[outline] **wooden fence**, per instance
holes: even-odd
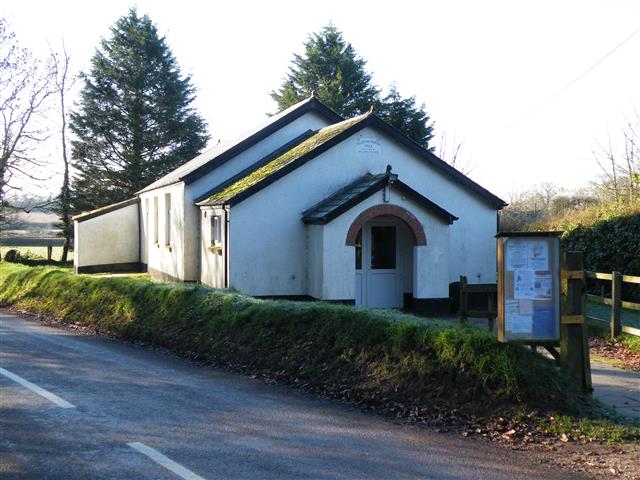
[[[604,292],[600,295],[586,294],[586,299],[593,302],[612,306],[610,320],[601,319],[589,316],[585,317],[591,325],[597,326],[610,325],[612,339],[623,332],[640,337],[640,329],[626,325],[622,325],[621,318],[621,314],[622,308],[638,311],[640,311],[640,304],[621,300],[622,283],[636,284],[640,285],[640,277],[636,276],[623,275],[618,272],[606,273],[585,271],[586,278],[611,282],[611,297],[604,296]]]
[[[53,248],[55,243],[59,243],[58,239],[48,239],[44,238],[42,239],[30,239],[28,245],[24,245],[18,241],[6,243],[4,241],[0,241],[0,246],[5,250],[4,254],[13,248],[10,248],[14,246],[18,246],[25,247],[23,246],[38,247],[46,247],[47,251],[47,261],[52,261]]]
[[[584,273],[586,278],[611,282],[611,297],[605,297],[604,292],[600,295],[586,294],[586,299],[593,302],[611,306],[611,318],[607,320],[589,316],[585,317],[589,324],[597,327],[610,326],[612,338],[618,336],[623,332],[640,337],[640,328],[622,324],[621,319],[622,308],[636,311],[640,311],[640,304],[622,300],[621,297],[622,283],[636,284],[640,285],[640,277],[636,276],[623,275],[617,272],[605,273],[586,271]],[[489,330],[493,330],[493,322],[497,315],[496,306],[497,284],[469,284],[466,276],[460,276],[459,313],[461,322],[466,322],[469,317],[478,318],[487,318]],[[479,307],[477,300],[474,306],[470,308],[470,299],[473,295],[482,297],[487,306]]]

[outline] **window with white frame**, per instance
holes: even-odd
[[[157,245],[159,241],[158,234],[158,196],[154,196],[153,201],[153,242]]]
[[[221,215],[210,215],[211,237],[211,246],[217,246],[221,245],[222,241],[222,232]]]
[[[164,197],[165,219],[165,245],[171,245],[171,193],[165,193]]]

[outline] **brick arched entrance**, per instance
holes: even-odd
[[[366,222],[377,217],[384,216],[393,216],[402,220],[409,228],[412,233],[415,245],[419,246],[427,244],[425,232],[421,224],[413,214],[400,206],[387,204],[380,204],[371,207],[362,212],[352,223],[347,233],[346,241],[346,245],[351,246],[355,246],[356,238],[358,233]]]

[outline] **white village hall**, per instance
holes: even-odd
[[[377,117],[373,112],[345,120],[313,96],[268,119],[267,123],[234,141],[220,143],[138,192],[134,198],[75,217],[75,271],[79,273],[142,270],[161,280],[197,282],[216,288],[232,287],[252,296],[302,298],[344,302],[367,307],[405,307],[421,313],[442,313],[449,309],[449,284],[465,274],[471,284],[496,282],[496,235],[499,211],[506,203]]]

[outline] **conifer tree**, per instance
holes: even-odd
[[[425,105],[417,106],[415,96],[404,99],[400,95],[395,85],[390,85],[388,94],[382,100],[378,106],[377,112],[378,116],[413,140],[429,149],[434,150],[429,145],[429,141],[433,136],[433,126],[429,122],[429,117],[425,111]]]
[[[432,137],[432,126],[423,106],[417,107],[414,96],[403,100],[395,86],[391,86],[387,95],[383,97],[381,91],[372,81],[372,76],[366,69],[366,61],[358,56],[351,44],[346,41],[341,32],[330,24],[317,33],[312,33],[304,44],[304,55],[295,54],[290,68],[279,89],[271,92],[272,99],[277,102],[279,112],[308,97],[313,91],[321,101],[341,115],[348,118],[366,112],[373,106],[381,117],[397,129],[425,147],[429,148],[429,141]]]
[[[70,127],[76,138],[72,143],[73,165],[77,173],[73,183],[74,211],[89,210],[129,198],[136,192],[195,156],[203,149],[208,139],[205,122],[191,106],[196,93],[189,76],[182,76],[178,65],[164,38],[160,37],[154,24],[147,15],[139,16],[135,9],[131,9],[126,16],[121,17],[111,29],[111,38],[101,40],[92,59],[89,73],[81,75],[83,83],[79,109],[70,115]]]
[[[380,91],[371,83],[371,75],[366,70],[366,61],[358,57],[350,43],[346,42],[341,33],[330,23],[319,33],[312,33],[306,42],[304,55],[294,54],[293,63],[280,89],[271,93],[271,97],[278,103],[279,110],[283,110],[307,97],[314,91],[318,98],[329,107],[344,116],[349,117],[366,112],[378,99]]]

